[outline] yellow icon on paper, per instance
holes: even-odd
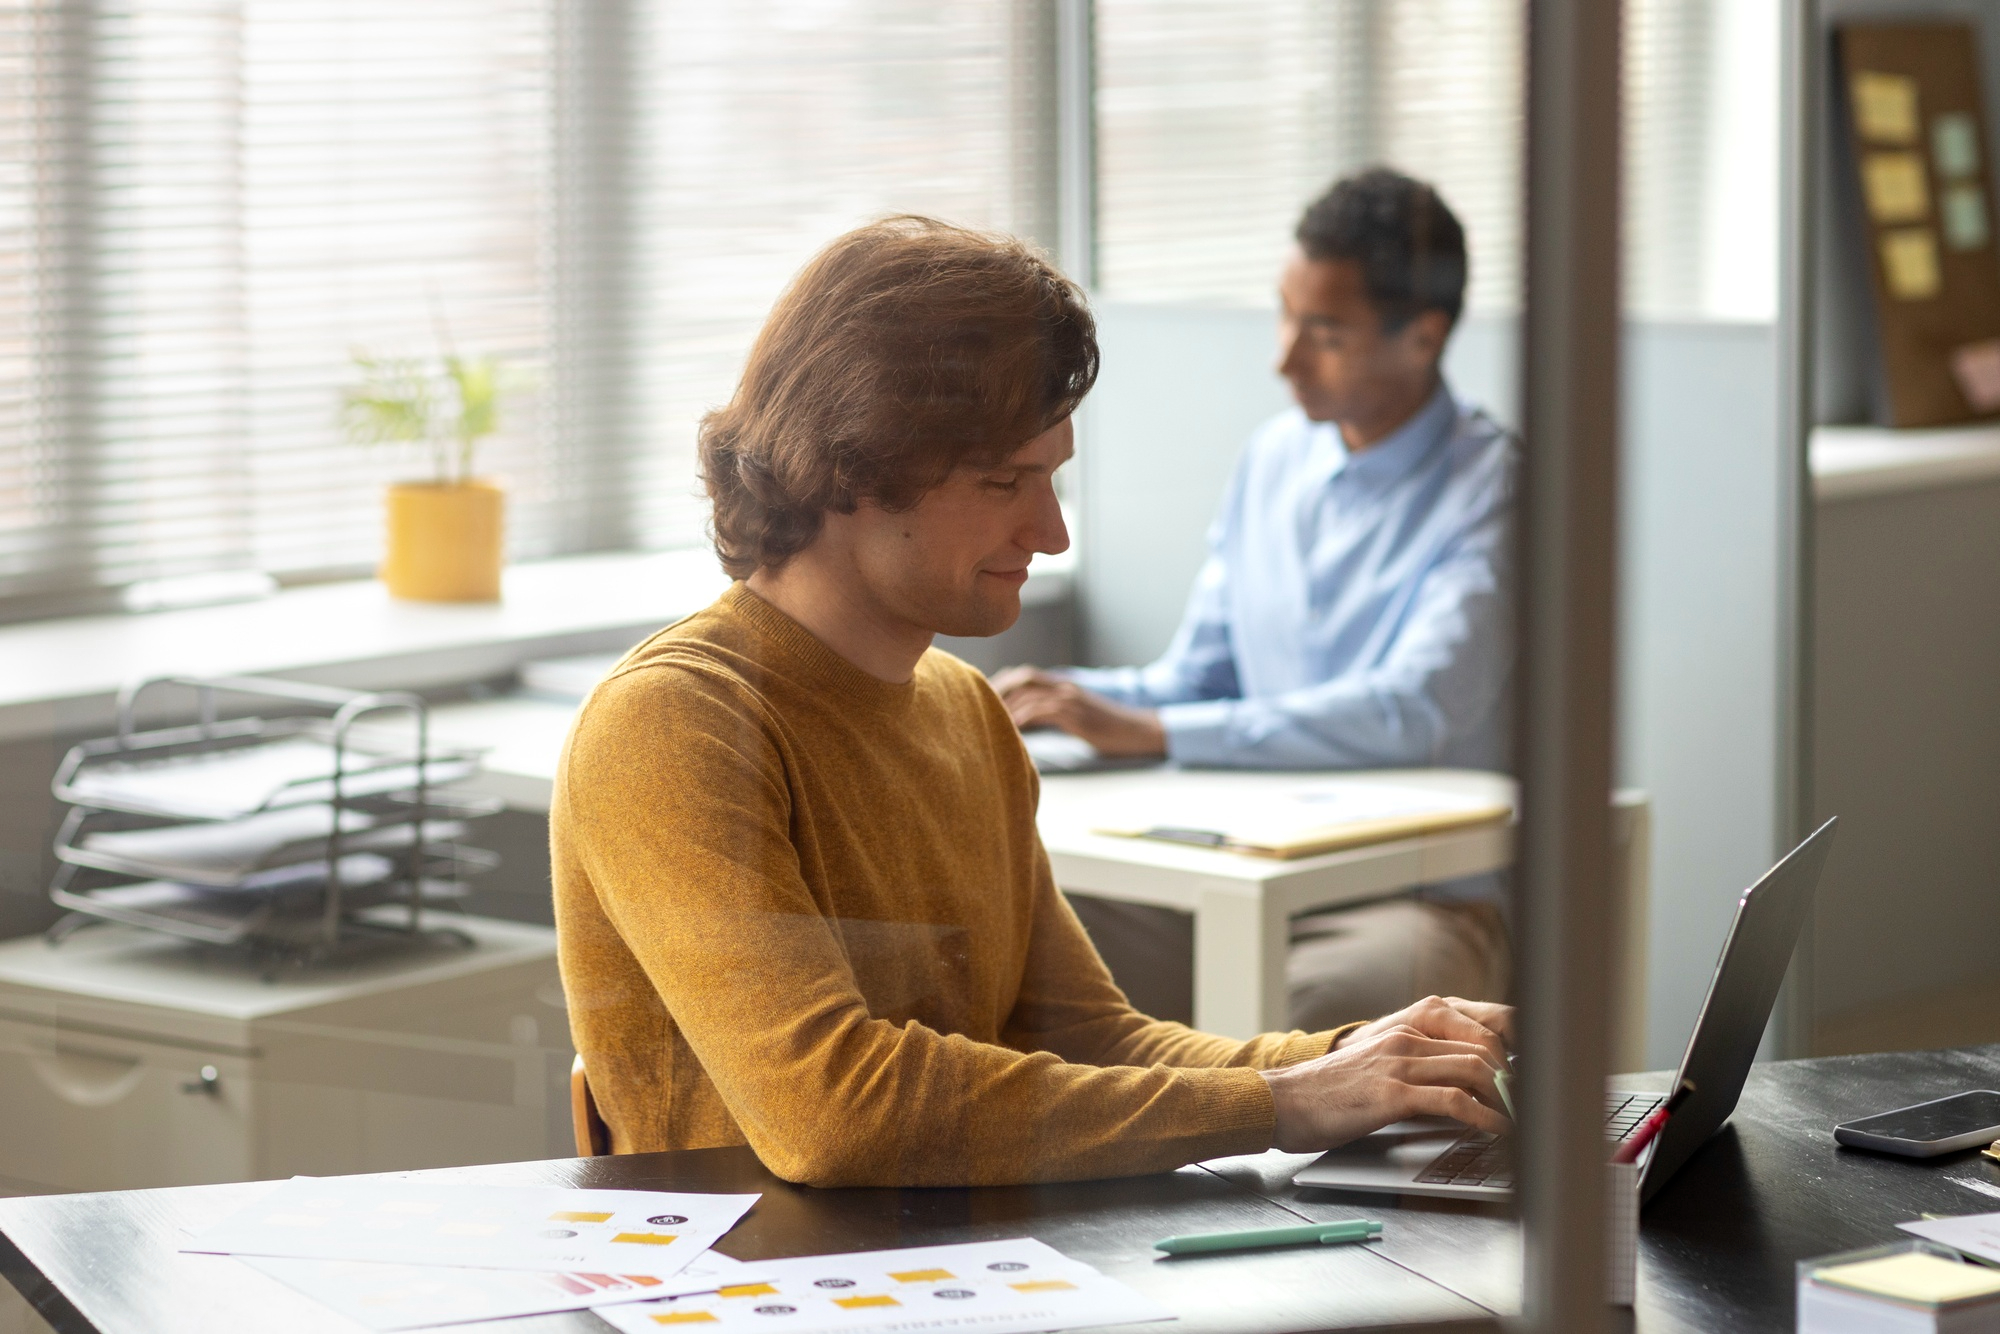
[[[1074,1290],[1076,1284],[1063,1280],[1035,1280],[1015,1283],[1008,1285],[1017,1291],[1024,1293],[1032,1293]]]
[[[671,1244],[677,1240],[677,1234],[627,1232],[614,1235],[612,1239],[613,1243],[626,1243],[663,1246]]]
[[[1922,159],[1917,153],[1905,151],[1867,153],[1863,158],[1862,173],[1865,197],[1869,214],[1877,223],[1888,224],[1924,221],[1930,214],[1929,192]]]
[[[878,1307],[894,1307],[902,1305],[897,1299],[886,1295],[867,1295],[832,1299],[835,1305],[847,1309]]]
[[[559,1222],[592,1223],[602,1223],[607,1221],[614,1215],[610,1212],[557,1211],[551,1214],[548,1221]]]
[[[1880,247],[1886,286],[1893,297],[1903,300],[1921,300],[1933,297],[1938,293],[1941,283],[1936,241],[1929,228],[1913,227],[1887,231],[1880,240]]]
[[[777,1294],[778,1289],[770,1283],[759,1282],[755,1283],[722,1286],[717,1290],[721,1298],[735,1298]]]
[[[951,1272],[942,1268],[932,1268],[912,1271],[890,1272],[889,1277],[901,1283],[909,1283],[948,1280],[955,1277]]]
[[[655,1314],[651,1318],[655,1324],[668,1325],[717,1322],[718,1318],[712,1313],[707,1311],[691,1310]]]
[[[1853,75],[1850,86],[1857,130],[1861,138],[1872,143],[1903,145],[1918,142],[1917,82],[1911,77],[1872,71],[1859,71]]]

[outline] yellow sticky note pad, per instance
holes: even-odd
[[[756,1283],[721,1286],[718,1290],[719,1296],[723,1298],[736,1298],[766,1295],[776,1295],[778,1290],[771,1283]]]
[[[901,1283],[908,1283],[947,1280],[955,1277],[950,1271],[940,1268],[931,1268],[919,1270],[892,1272],[888,1276]]]
[[[832,1299],[835,1305],[847,1309],[878,1307],[894,1307],[902,1305],[897,1299],[886,1295],[868,1295]]]
[[[1024,1293],[1032,1293],[1074,1290],[1075,1284],[1062,1280],[1038,1280],[1009,1284],[1014,1290]]]
[[[613,1215],[608,1212],[558,1211],[549,1215],[549,1221],[585,1223],[606,1223]]]
[[[616,1243],[625,1243],[651,1245],[669,1245],[677,1240],[677,1234],[649,1233],[634,1233],[628,1232],[614,1235],[612,1241]]]
[[[1919,131],[1917,83],[1912,77],[1873,71],[1858,71],[1853,75],[1850,86],[1856,127],[1861,138],[1874,143],[1903,145],[1916,143]]]
[[[1936,240],[1928,228],[1915,227],[1888,231],[1881,237],[1880,246],[1886,285],[1892,297],[1904,300],[1920,300],[1935,297],[1941,284]]]
[[[1908,1302],[1930,1305],[1952,1302],[1972,1297],[2000,1293],[2000,1273],[1982,1266],[1958,1263],[1936,1255],[1921,1253],[1904,1253],[1816,1270],[1810,1275],[1813,1281]]]
[[[1862,172],[1865,199],[1870,216],[1879,223],[1887,224],[1924,221],[1930,215],[1930,198],[1922,157],[1914,151],[1870,152],[1863,157]]]
[[[654,1323],[661,1325],[669,1325],[717,1322],[717,1317],[712,1313],[707,1311],[691,1310],[656,1314],[651,1317]]]

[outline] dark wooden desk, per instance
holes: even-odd
[[[2000,1045],[1940,1052],[1891,1054],[1772,1063],[1755,1067],[1731,1121],[1685,1165],[1642,1214],[1636,1327],[1647,1334],[1794,1329],[1794,1266],[1798,1260],[1897,1239],[1895,1225],[1926,1212],[1956,1214],[2000,1211],[2000,1165],[1971,1152],[1921,1162],[1845,1149],[1831,1140],[1831,1126],[1843,1120],[1967,1089],[2000,1087]],[[1210,1163],[1207,1168],[1315,1221],[1378,1216],[1388,1222],[1381,1248],[1385,1255],[1490,1309],[1510,1313],[1519,1308],[1519,1229],[1499,1212],[1446,1205],[1388,1210],[1365,1196],[1294,1187],[1289,1179],[1311,1156],[1269,1154]],[[1665,1089],[1671,1076],[1661,1072],[1620,1082],[1630,1087]]]
[[[777,1182],[743,1149],[475,1167],[423,1174],[441,1179],[669,1190],[762,1191],[765,1197],[720,1248],[747,1259],[1032,1235],[1147,1292],[1183,1315],[1170,1334],[1363,1328],[1405,1322],[1481,1330],[1518,1307],[1520,1247],[1516,1224],[1495,1208],[1379,1199],[1292,1187],[1289,1178],[1309,1158],[1272,1153],[1132,1180],[1004,1189],[814,1191]],[[1637,1326],[1642,1331],[1791,1330],[1795,1260],[1894,1238],[1894,1224],[1922,1214],[2000,1211],[2000,1166],[1971,1154],[1919,1163],[1839,1149],[1828,1134],[1834,1121],[1967,1088],[2000,1087],[2000,1046],[1959,1051],[1829,1059],[1758,1066],[1732,1123],[1693,1159],[1644,1214]],[[258,1186],[232,1185],[0,1201],[0,1268],[63,1334],[211,1334],[279,1328],[314,1334],[353,1329],[331,1313],[226,1257],[179,1255],[180,1238],[248,1201]],[[1169,1233],[1281,1224],[1296,1220],[1375,1216],[1388,1224],[1382,1244],[1164,1260],[1149,1244]],[[606,1331],[595,1317],[580,1314],[510,1322],[509,1334]]]

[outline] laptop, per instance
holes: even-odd
[[[1686,1078],[1696,1086],[1642,1155],[1641,1202],[1652,1197],[1732,1113],[1756,1053],[1832,843],[1835,820],[1830,819],[1743,894],[1673,1086]],[[1513,1195],[1514,1180],[1509,1141],[1439,1117],[1397,1123],[1327,1153],[1296,1175],[1293,1182],[1304,1187],[1475,1200],[1506,1200]],[[1616,1092],[1607,1095],[1605,1128],[1609,1145],[1629,1136],[1664,1099],[1665,1094]]]

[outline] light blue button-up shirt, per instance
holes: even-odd
[[[1372,447],[1350,455],[1333,423],[1314,423],[1294,408],[1260,427],[1243,454],[1209,535],[1210,554],[1196,581],[1181,626],[1163,657],[1146,667],[1073,671],[1072,679],[1119,702],[1159,709],[1172,759],[1183,764],[1266,768],[1509,767],[1507,709],[1512,653],[1510,594],[1515,445],[1499,424],[1440,389],[1417,415]]]

